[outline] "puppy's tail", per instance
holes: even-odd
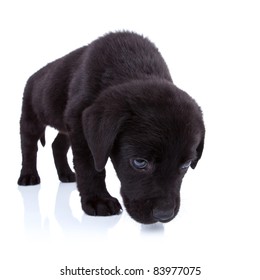
[[[43,147],[44,147],[46,143],[45,138],[45,134],[44,132],[40,139],[40,141]]]

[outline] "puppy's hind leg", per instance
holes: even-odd
[[[22,167],[20,176],[18,180],[18,184],[26,186],[27,185],[35,185],[40,183],[40,178],[38,174],[36,164],[37,166],[37,149],[38,151],[37,143],[40,138],[42,143],[44,146],[44,136],[45,126],[39,121],[31,108],[28,108],[28,105],[24,103],[23,105],[23,109],[20,124],[21,145],[22,153]]]
[[[55,164],[59,178],[61,182],[75,182],[75,174],[70,168],[67,159],[67,153],[70,146],[70,142],[68,136],[64,134],[60,133],[58,133],[58,134],[53,143],[52,142],[52,147],[54,159]]]

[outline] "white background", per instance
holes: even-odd
[[[260,10],[258,1],[185,1],[135,1],[104,1],[65,1],[10,1],[0,1],[0,86],[1,170],[0,205],[1,279],[64,279],[58,274],[63,267],[111,268],[117,265],[122,268],[141,268],[152,271],[154,266],[200,266],[202,271],[201,276],[152,276],[151,272],[139,277],[114,277],[120,279],[199,279],[203,280],[226,279],[260,279],[259,263],[260,237],[259,167],[260,149],[259,125],[260,33]],[[179,215],[171,222],[164,225],[142,226],[131,219],[125,211],[120,216],[105,218],[93,218],[83,214],[75,184],[60,184],[56,175],[50,147],[55,131],[47,130],[47,147],[39,149],[38,167],[42,182],[40,186],[18,187],[16,182],[20,172],[21,160],[19,133],[19,121],[23,89],[27,78],[45,64],[93,40],[107,32],[124,29],[135,31],[149,37],[158,46],[170,69],[175,84],[189,93],[202,106],[207,131],[204,154],[196,169],[188,172],[181,187],[182,203]],[[112,167],[109,163],[107,169],[107,184],[111,193],[119,198],[119,182]],[[107,279],[107,276],[86,276],[77,279]],[[65,279],[76,279],[75,275]]]

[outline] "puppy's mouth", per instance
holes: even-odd
[[[153,200],[132,200],[128,199],[125,195],[122,194],[123,199],[125,207],[130,216],[136,221],[143,224],[151,224],[159,222],[164,223],[170,222],[177,215],[179,208],[180,207],[163,207],[155,206],[155,204]]]

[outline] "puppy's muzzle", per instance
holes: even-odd
[[[174,208],[166,209],[154,208],[152,212],[153,217],[156,221],[164,223],[169,221],[173,219],[175,215],[175,213]]]

